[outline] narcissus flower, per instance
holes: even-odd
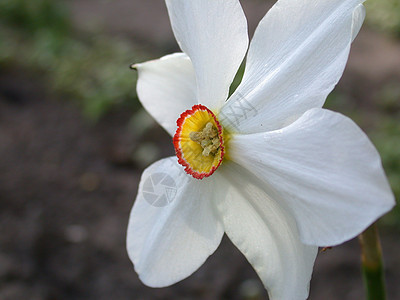
[[[356,236],[394,206],[394,198],[382,168],[379,155],[367,137],[351,120],[340,114],[321,108],[326,98],[341,77],[347,60],[351,43],[358,32],[364,19],[362,0],[279,0],[261,21],[248,48],[247,21],[238,0],[165,0],[175,36],[183,52],[166,56],[160,59],[136,65],[139,75],[137,90],[142,104],[173,138],[176,156],[158,161],[144,171],[130,218],[127,237],[127,250],[141,279],[147,286],[162,287],[176,283],[196,271],[216,249],[225,233],[247,258],[257,272],[273,300],[304,299],[308,297],[308,287],[318,246],[337,245]],[[227,100],[230,85],[248,50],[243,82]],[[155,190],[158,183],[166,188],[162,196]],[[164,206],[156,204],[164,196]]]

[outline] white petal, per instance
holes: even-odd
[[[138,195],[133,207],[130,217],[127,236],[127,251],[141,280],[147,285],[153,287],[164,287],[175,283],[189,276],[201,266],[209,255],[213,253],[220,243],[223,233],[222,225],[215,216],[215,210],[210,201],[212,196],[213,180],[197,180],[189,177],[177,163],[175,158],[167,158],[152,165],[144,171],[139,187]]]
[[[245,55],[248,46],[247,23],[245,16],[238,0],[166,0],[168,10],[173,30],[176,38],[181,48],[192,60],[196,75],[198,86],[198,102],[213,110],[217,112],[226,100],[228,95],[230,85]]]
[[[271,9],[260,23],[250,45],[244,77],[241,84],[221,111],[222,119],[228,119],[222,123],[232,131],[244,133],[262,132],[281,128],[294,121],[310,108],[321,107],[325,101],[326,97],[334,87],[342,75],[348,56],[352,38],[358,31],[363,20],[359,5],[363,0],[280,0]]]
[[[138,71],[137,94],[143,106],[156,120],[163,127],[173,136],[177,128],[176,121],[183,112],[189,109],[196,104],[196,81],[192,63],[185,53],[175,53],[158,59],[134,65]]]
[[[354,40],[358,34],[364,21],[366,15],[366,11],[364,6],[361,4],[359,4],[353,12],[353,16],[352,33],[352,41],[354,41]]]
[[[313,109],[308,111],[299,119],[284,129],[271,132],[239,136],[235,136],[230,143],[230,157],[263,180],[266,187],[277,192],[280,201],[285,202],[295,216],[303,243],[321,246],[329,246],[339,244],[354,237],[394,206],[394,198],[384,173],[379,155],[365,134],[349,119],[337,113],[322,109]]]
[[[228,236],[250,262],[260,277],[268,291],[271,300],[299,300],[307,298],[309,290],[309,283],[318,247],[304,245],[300,241],[295,221],[291,213],[268,195],[263,188],[263,183],[246,170],[231,161],[220,167],[215,176],[221,176],[219,190],[220,194],[216,202],[219,213],[223,221],[225,230]],[[221,183],[226,180],[225,184]]]

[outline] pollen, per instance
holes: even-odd
[[[198,132],[190,132],[189,136],[191,140],[200,144],[203,149],[202,155],[208,157],[206,156],[212,155],[214,156],[218,151],[220,147],[220,140],[218,135],[218,131],[213,125],[211,122],[208,122],[202,131]]]
[[[177,121],[178,128],[173,139],[176,154],[178,158],[178,162],[185,167],[185,171],[195,178],[200,179],[212,175],[222,162],[224,155],[224,147],[223,130],[214,113],[206,107],[202,105],[194,105],[192,109],[184,112]]]

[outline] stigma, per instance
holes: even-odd
[[[224,156],[224,146],[223,129],[214,113],[206,107],[202,105],[195,105],[189,110],[183,112],[177,122],[178,128],[174,136],[173,141],[178,161],[185,169],[186,172],[198,180],[212,175],[221,164]]]

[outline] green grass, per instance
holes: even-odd
[[[367,22],[371,25],[376,27],[386,32],[388,32],[398,36],[400,36],[400,0],[368,0],[364,3],[367,11]]]
[[[15,65],[31,70],[38,71],[48,79],[50,89],[74,101],[88,118],[95,120],[102,116],[114,107],[123,105],[130,109],[134,110],[140,107],[135,95],[136,73],[129,70],[128,66],[133,62],[143,60],[143,56],[136,51],[133,44],[125,40],[113,38],[97,33],[78,33],[73,31],[69,19],[68,12],[60,1],[50,0],[6,0],[0,3],[0,40],[5,42],[0,43],[0,66],[5,67]]]

